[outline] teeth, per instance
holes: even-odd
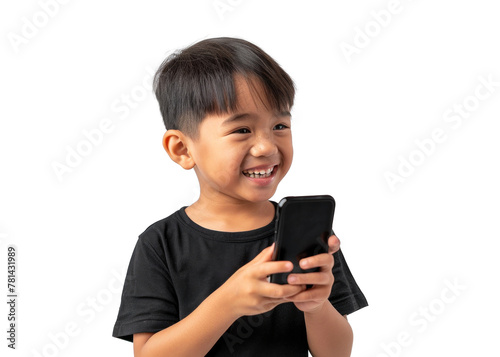
[[[256,178],[269,177],[273,171],[275,167],[271,167],[266,170],[262,169],[263,170],[244,170],[243,173],[244,174],[248,177],[252,178]]]

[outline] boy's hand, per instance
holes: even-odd
[[[267,312],[271,310],[279,304],[289,302],[286,298],[296,295],[305,290],[305,285],[285,285],[275,284],[268,282],[268,276],[273,274],[290,272],[293,268],[293,264],[288,261],[271,261],[274,247],[274,243],[272,246],[266,248],[251,261],[242,267],[231,276],[220,288],[221,292],[235,315],[235,319],[245,315],[254,315]]]
[[[332,234],[328,241],[329,249],[328,253],[320,254],[302,259],[299,263],[302,269],[319,268],[321,269],[317,272],[298,274],[290,274],[288,277],[288,284],[295,286],[300,286],[313,285],[313,287],[287,299],[293,302],[298,309],[304,312],[310,312],[319,311],[324,303],[330,295],[334,279],[332,272],[334,261],[333,254],[340,249],[340,242],[336,236]]]

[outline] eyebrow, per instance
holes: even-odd
[[[223,121],[221,125],[226,125],[239,121],[246,119],[252,115],[248,113],[238,113],[233,115],[232,115]],[[291,117],[291,113],[290,112],[285,110],[286,111],[281,111],[276,113],[275,116],[278,117]]]

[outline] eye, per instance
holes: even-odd
[[[274,128],[274,130],[282,130],[290,128],[286,125],[281,123],[282,124],[277,124]]]
[[[233,132],[233,133],[240,134],[245,134],[250,133],[250,130],[247,128],[242,128],[238,129],[234,131]]]

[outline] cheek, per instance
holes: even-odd
[[[224,174],[225,173],[219,173],[216,181],[219,186],[219,187],[221,190],[226,188],[226,187],[230,185],[231,180],[229,176]]]
[[[293,158],[293,147],[291,139],[283,145],[283,154],[288,165],[289,166],[291,165]]]
[[[232,148],[224,151],[224,153],[221,158],[226,171],[229,173],[241,172],[242,166],[245,156],[245,150],[242,148]]]
[[[220,166],[220,170],[214,173],[217,177],[217,182],[218,180],[220,186],[223,187],[229,186],[232,183],[240,179],[242,175],[241,170],[241,160],[236,159],[235,157],[228,154],[222,161],[222,165]]]

